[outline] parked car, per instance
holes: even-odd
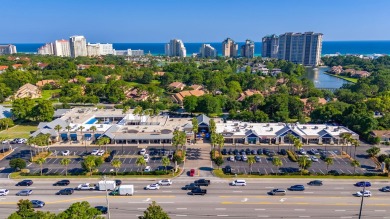
[[[66,150],[61,152],[63,156],[69,156],[70,154],[70,150]]]
[[[257,151],[255,150],[251,150],[251,154],[253,155],[257,155]]]
[[[7,196],[9,192],[9,190],[7,189],[0,189],[0,196]]]
[[[370,187],[371,185],[371,183],[366,181],[361,181],[354,184],[354,185],[358,187]]]
[[[319,161],[317,157],[315,156],[311,156],[310,159],[314,162],[318,162]]]
[[[267,155],[267,156],[272,157],[276,155],[277,154],[273,151],[269,151]]]
[[[224,171],[225,174],[230,174],[232,171],[231,167],[229,166],[225,166]]]
[[[182,186],[182,190],[192,190],[200,187],[194,183],[189,183],[191,184],[188,184],[183,187]]]
[[[236,161],[241,161],[241,156],[240,155],[236,155],[235,158]]]
[[[146,190],[159,190],[160,189],[160,185],[157,183],[155,184],[151,184],[146,186],[145,189]]]
[[[99,150],[99,152],[95,155],[99,156],[103,156],[105,152],[105,150]]]
[[[233,155],[233,150],[231,149],[229,149],[228,153],[229,155]]]
[[[229,159],[229,161],[235,161],[234,156],[230,156]]]
[[[2,144],[6,144],[10,142],[8,140],[4,140],[3,139]]]
[[[109,155],[111,156],[109,156],[105,158],[105,162],[109,162],[108,163],[112,161],[113,160],[113,156]]]
[[[147,154],[146,153],[146,148],[145,150],[144,148],[140,150],[139,153],[141,155]]]
[[[33,182],[32,180],[24,180],[19,182],[15,185],[18,186],[30,186],[34,183]]]
[[[101,151],[98,149],[94,149],[93,151],[92,149],[91,155],[96,155]]]
[[[328,171],[328,175],[329,174],[337,176],[341,174],[336,170],[332,170]]]
[[[294,185],[289,188],[288,189],[288,190],[293,191],[304,191],[305,189],[306,188],[302,185]]]
[[[70,181],[68,180],[61,180],[53,184],[53,186],[66,186],[70,184]]]
[[[190,171],[190,175],[191,177],[195,176],[195,169],[191,169]]]
[[[368,190],[363,190],[365,191],[360,191],[356,192],[355,196],[360,197],[364,196],[365,197],[371,197],[372,195],[372,193]]]
[[[227,149],[224,148],[221,152],[223,156],[224,155],[227,155]]]
[[[285,149],[281,149],[280,152],[281,155],[286,156],[287,155],[287,151]]]
[[[66,189],[62,189],[57,192],[56,195],[72,195],[74,191],[74,189],[72,188],[64,188]]]
[[[35,208],[41,208],[45,206],[45,202],[38,200],[31,200],[32,207]]]
[[[239,155],[239,152],[236,148],[233,152],[234,155]]]
[[[271,195],[278,196],[282,196],[286,195],[286,190],[282,189],[274,189],[270,191],[269,194]]]
[[[300,154],[302,155],[306,155],[307,153],[302,147],[299,151]]]
[[[164,186],[168,186],[172,185],[172,181],[169,179],[164,179],[162,180],[161,180],[157,183],[160,185]]]
[[[24,190],[22,190],[17,193],[16,192],[16,196],[28,196],[32,194],[32,190],[26,189]]]
[[[242,161],[246,162],[248,159],[248,158],[246,155],[242,155]]]
[[[148,163],[150,158],[149,155],[150,154],[144,154],[144,159],[146,163]]]
[[[383,192],[390,192],[390,186],[386,186],[379,189],[379,190]]]
[[[151,172],[152,170],[150,166],[146,166],[144,170],[144,172]]]
[[[308,185],[315,186],[322,186],[323,184],[323,182],[319,180],[312,180],[314,181],[310,181],[308,184]]]
[[[256,162],[260,162],[261,160],[260,156],[256,156],[254,157]]]
[[[95,206],[95,210],[96,209],[102,213],[100,214],[107,214],[108,210],[108,208],[104,206]]]
[[[122,181],[120,180],[115,180],[115,182],[116,186],[120,186],[122,183]]]
[[[262,149],[258,149],[257,152],[258,155],[262,155],[263,154],[263,150]]]
[[[319,155],[320,154],[318,150],[313,148],[309,151],[314,155]]]
[[[245,151],[246,153],[246,155],[250,155],[251,153],[251,151],[248,147]]]
[[[110,152],[110,156],[114,157],[117,153],[117,150],[113,150]]]

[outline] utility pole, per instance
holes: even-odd
[[[110,219],[110,209],[109,204],[108,193],[106,181],[106,175],[103,176],[103,177],[105,185],[106,197],[107,211],[107,218]]]
[[[360,207],[359,216],[358,218],[361,219],[361,215],[362,211],[363,203],[365,191],[366,182],[364,182],[364,185],[362,193],[364,193],[362,195]]]

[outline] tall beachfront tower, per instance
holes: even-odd
[[[65,57],[70,57],[70,45],[68,40],[62,39],[60,40],[56,40],[54,43],[54,53],[56,56]]]
[[[165,54],[166,56],[175,57],[186,57],[186,49],[182,40],[178,39],[171,39],[170,42],[165,45]]]
[[[254,41],[247,39],[245,42],[245,44],[241,46],[241,56],[244,57],[249,58],[253,58],[254,56],[255,49],[255,45]]]
[[[238,44],[230,38],[226,38],[222,43],[222,56],[229,57],[237,57],[238,55]]]
[[[289,32],[279,36],[279,43],[278,58],[307,66],[318,66],[320,62],[321,55],[322,49],[322,43],[323,33],[306,32],[302,34],[303,33],[295,33]]]
[[[278,58],[278,57],[279,37],[277,35],[273,34],[271,35],[269,35],[262,38],[262,57],[273,58]]]
[[[0,45],[0,55],[7,54],[13,54],[17,53],[16,46],[14,45],[9,44],[7,45]]]
[[[70,49],[70,56],[74,58],[80,56],[87,56],[87,47],[86,38],[83,36],[71,36],[69,41]]]
[[[215,58],[217,55],[217,50],[209,44],[203,44],[200,49],[199,55],[201,56],[199,57],[206,58]]]

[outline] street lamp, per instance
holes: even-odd
[[[110,209],[109,204],[108,193],[106,179],[106,175],[103,176],[103,177],[105,185],[106,198],[107,210],[107,215],[108,217],[106,218],[110,219]]]
[[[364,182],[364,187],[363,188],[361,202],[360,206],[359,217],[357,218],[361,219],[362,208],[363,206],[364,196],[365,192],[366,182]]]

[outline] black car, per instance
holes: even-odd
[[[221,151],[222,155],[227,155],[227,149],[224,149]]]
[[[110,156],[114,157],[117,153],[117,150],[113,150],[110,152]]]
[[[251,154],[253,155],[257,155],[257,151],[255,150],[251,150]]]
[[[120,186],[122,183],[122,181],[120,180],[115,180],[116,186]]]
[[[111,162],[113,160],[113,156],[109,155],[111,156],[109,156],[105,158],[105,162]]]
[[[308,185],[315,186],[322,186],[323,185],[322,181],[318,180],[312,180],[314,181],[310,181],[308,184]]]
[[[303,185],[294,185],[289,188],[288,189],[288,190],[293,191],[304,191],[305,189]]]
[[[243,158],[239,155],[236,155],[235,158],[236,161],[241,161],[242,159]]]
[[[62,189],[55,194],[59,195],[72,195],[74,191],[74,189],[72,188],[64,188],[66,189]]]
[[[228,153],[229,155],[233,155],[233,150],[231,149],[229,149]]]
[[[328,174],[336,176],[340,175],[340,173],[336,170],[331,170],[327,172],[329,173]]]
[[[108,210],[108,208],[104,206],[95,206],[95,209],[99,210],[102,214],[107,214]]]
[[[194,183],[189,183],[191,184],[188,184],[183,187],[182,186],[182,190],[192,190],[200,187]]]
[[[230,166],[226,166],[224,169],[225,174],[229,174],[233,171],[232,170]]]
[[[250,155],[251,153],[251,151],[248,147],[245,151],[247,155]]]
[[[59,181],[53,184],[53,186],[66,186],[70,184],[70,181],[68,180],[63,180]]]
[[[258,149],[257,152],[258,155],[262,155],[263,154],[263,150],[262,149]]]
[[[284,156],[287,155],[287,151],[285,149],[281,149],[280,152],[280,154]]]
[[[32,180],[24,180],[19,182],[15,185],[18,186],[30,186],[34,183],[33,182]]]
[[[239,151],[236,149],[233,151],[234,155],[239,155]]]

